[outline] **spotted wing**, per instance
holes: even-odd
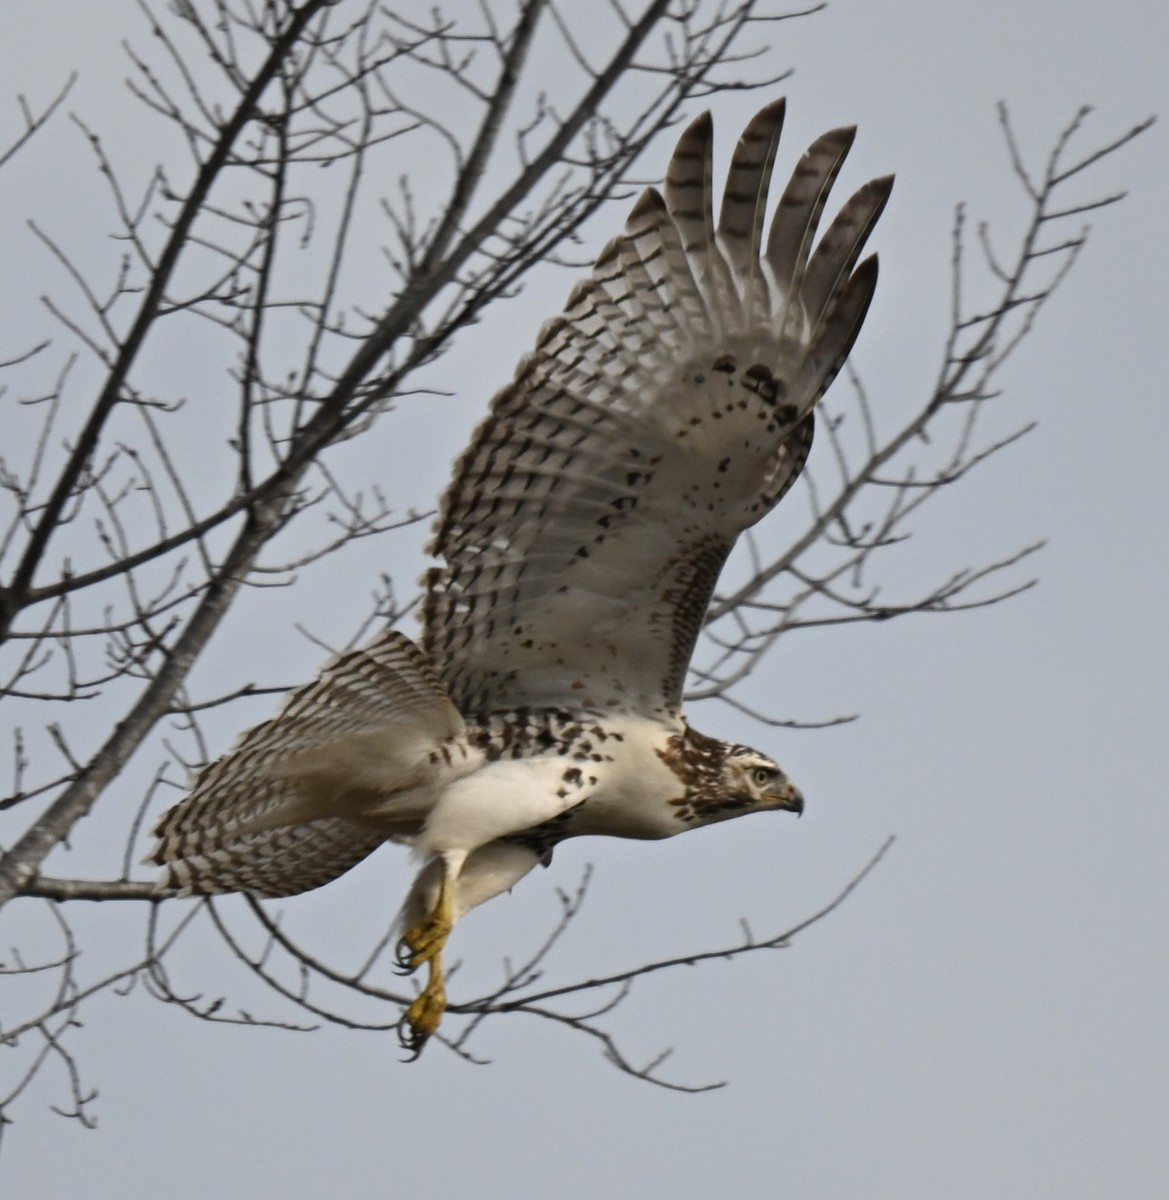
[[[823,135],[802,157],[780,201],[763,247],[764,209],[783,117],[782,100],[765,108],[747,127],[734,154],[716,228],[711,204],[712,125],[706,114],[684,131],[669,167],[663,195],[651,188],[636,202],[623,235],[612,242],[502,392],[459,462],[439,515],[431,551],[444,562],[427,576],[423,645],[463,713],[481,713],[530,705],[649,712],[677,711],[688,664],[721,567],[737,537],[775,505],[802,469],[812,438],[813,407],[845,361],[868,307],[877,276],[875,256],[857,266],[860,251],[890,192],[890,178],[861,187],[815,244],[819,218],[854,134],[846,128]]]

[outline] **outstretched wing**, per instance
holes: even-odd
[[[241,890],[280,897],[315,888],[340,876],[389,838],[413,836],[425,815],[411,804],[412,795],[425,797],[434,780],[458,770],[451,753],[463,744],[464,723],[425,658],[411,641],[391,629],[364,648],[337,657],[314,682],[293,691],[276,717],[245,732],[233,750],[201,771],[188,797],[164,814],[154,831],[159,841],[148,860],[165,868],[158,887],[202,894]]]
[[[668,169],[664,196],[652,188],[637,201],[623,234],[603,250],[591,276],[572,292],[564,315],[547,325],[460,460],[443,503],[431,549],[445,563],[428,574],[423,644],[460,710],[474,715],[526,706],[558,706],[646,713],[677,713],[688,664],[720,570],[737,537],[778,502],[802,469],[812,440],[812,410],[851,350],[876,284],[876,259],[856,260],[889,194],[892,179],[875,180],[854,194],[813,249],[813,242],[830,187],[854,138],[851,128],[825,134],[804,155],[784,192],[762,251],[767,193],[783,118],[783,101],[768,106],[750,122],[735,151],[716,229],[711,197],[712,125],[707,113],[684,132]]]

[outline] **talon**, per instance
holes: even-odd
[[[412,969],[432,959],[441,952],[451,932],[452,922],[449,917],[440,910],[436,911],[418,926],[406,932],[399,945],[400,961],[408,962]],[[401,954],[402,942],[411,952],[408,956]]]
[[[440,954],[451,932],[454,922],[452,910],[452,890],[448,878],[444,875],[433,911],[415,926],[407,930],[397,944],[394,954],[401,974],[409,974],[424,963],[432,961]]]
[[[401,1047],[408,1053],[401,1061],[405,1063],[409,1063],[417,1060],[430,1036],[419,1031],[408,1022],[407,1018],[404,1014],[397,1027],[397,1034]]]
[[[407,1062],[417,1060],[427,1042],[439,1027],[446,1008],[446,999],[441,962],[437,959],[432,959],[430,976],[426,986],[404,1013],[397,1027],[397,1032],[400,1044],[409,1054]]]
[[[416,951],[406,936],[400,939],[396,945],[394,953],[396,963],[395,973],[402,976],[411,975],[424,960],[416,959]]]
[[[400,971],[406,975],[425,963],[429,963],[429,976],[426,986],[406,1010],[398,1026],[399,1042],[410,1055],[406,1062],[417,1059],[426,1043],[438,1028],[446,1008],[446,1000],[442,963],[442,952],[454,924],[452,881],[444,866],[444,871],[433,911],[415,926],[407,930],[394,949]]]

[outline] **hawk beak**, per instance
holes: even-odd
[[[804,798],[798,788],[788,780],[774,795],[776,809],[795,812],[797,816],[801,816],[804,810]]]

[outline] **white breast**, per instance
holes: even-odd
[[[496,840],[527,830],[574,808],[571,832],[642,838],[664,837],[681,829],[667,801],[683,794],[681,783],[658,754],[675,728],[654,719],[606,716],[603,721],[607,736],[597,747],[605,757],[584,759],[570,754],[496,760],[451,783],[443,790],[414,846],[422,857],[450,851],[469,852]]]
[[[571,760],[557,756],[497,761],[486,764],[477,771],[454,782],[444,790],[431,812],[415,845],[417,851],[422,857],[453,850],[470,851],[502,837],[522,831],[558,815],[581,798],[580,792],[571,791],[564,795],[563,779],[566,768],[572,765]]]

